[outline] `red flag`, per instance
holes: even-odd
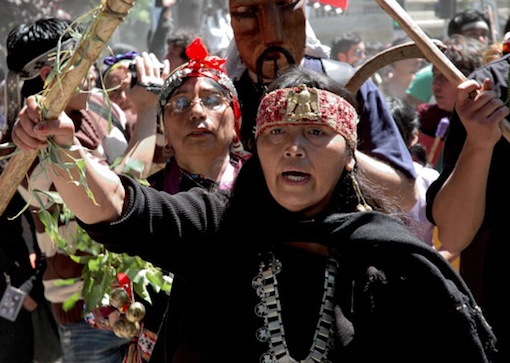
[[[340,8],[345,11],[346,9],[347,11],[348,4],[348,0],[316,0],[311,3],[316,2],[322,5],[331,5],[329,6]]]

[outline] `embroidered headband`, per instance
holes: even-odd
[[[107,66],[103,72],[103,79],[107,79],[106,78],[109,72],[117,68],[122,64],[128,65],[140,54],[135,51],[130,51],[125,53],[104,57],[103,64]]]
[[[237,91],[232,81],[226,72],[224,67],[225,59],[215,56],[209,56],[208,51],[200,38],[195,38],[186,49],[186,54],[190,60],[177,68],[167,77],[161,89],[159,97],[158,118],[163,125],[162,119],[164,107],[169,99],[178,87],[179,88],[189,77],[206,77],[212,79],[222,87],[229,95],[235,119],[235,139],[233,142],[233,151],[244,158],[246,153],[243,148],[240,138],[241,118],[241,110]]]
[[[9,70],[7,74],[4,86],[4,109],[7,124],[11,127],[21,108],[21,95],[20,90],[21,82],[34,79],[39,76],[40,71],[43,66],[53,66],[57,57],[57,52],[64,54],[61,52],[71,52],[76,43],[75,39],[71,38],[59,43],[59,46],[52,48],[45,52],[37,56],[26,64],[19,72]]]
[[[483,29],[487,31],[489,31],[489,27],[487,23],[484,21],[480,20],[478,21],[471,22],[464,24],[461,28],[461,32],[464,32],[475,29]]]
[[[209,56],[207,51],[200,38],[196,38],[186,49],[186,53],[190,60],[173,71],[165,81],[160,92],[159,105],[158,113],[162,114],[165,105],[168,99],[178,87],[182,85],[187,78],[194,77],[204,77],[211,78],[226,90],[231,98],[234,112],[237,123],[240,118],[241,114],[237,91],[231,80],[224,69],[225,60],[216,56]]]
[[[262,100],[258,109],[256,131],[257,138],[265,129],[279,125],[326,125],[345,138],[349,146],[354,150],[357,144],[357,135],[356,126],[359,120],[356,110],[350,103],[340,96],[325,90],[314,88],[308,88],[306,85],[302,84],[296,87],[274,90],[266,95]]]

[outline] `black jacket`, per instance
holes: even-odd
[[[129,205],[121,220],[111,224],[83,225],[95,240],[105,242],[110,249],[136,254],[178,275],[187,282],[185,294],[187,301],[184,311],[180,310],[173,336],[168,336],[168,362],[259,362],[262,354],[268,350],[268,344],[257,340],[256,332],[264,324],[254,311],[260,300],[253,286],[254,278],[258,275],[260,262],[269,253],[273,253],[283,266],[278,278],[283,322],[288,349],[295,359],[305,359],[312,344],[324,287],[325,256],[290,246],[284,242],[312,242],[326,245],[338,261],[338,274],[335,283],[335,308],[334,345],[329,349],[328,358],[332,363],[341,362],[488,362],[494,338],[470,293],[459,276],[439,254],[415,237],[399,219],[377,212],[339,213],[337,206],[311,220],[284,210],[271,198],[261,179],[250,174],[250,169],[257,169],[253,162],[247,162],[240,173],[232,196],[219,192],[210,193],[197,188],[185,193],[171,195],[141,186],[126,177],[123,182],[127,189]]]

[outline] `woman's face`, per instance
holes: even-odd
[[[266,129],[257,137],[257,148],[266,182],[270,192],[277,202],[288,210],[294,212],[303,211],[307,215],[313,215],[323,210],[328,203],[344,169],[352,170],[354,163],[352,153],[343,137],[335,132],[329,126],[304,125],[280,125]]]
[[[116,103],[121,109],[125,111],[134,107],[128,96],[131,86],[131,74],[128,70],[128,65],[120,64],[115,68],[109,71],[104,79],[104,83],[107,90],[111,90],[108,93],[111,101]]]
[[[164,127],[166,141],[172,147],[177,158],[183,153],[202,155],[206,152],[210,155],[219,155],[229,151],[234,135],[235,120],[234,113],[229,101],[219,89],[213,85],[213,81],[205,77],[191,77],[184,82],[172,95],[168,100],[164,109]]]

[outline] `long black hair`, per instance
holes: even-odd
[[[71,38],[72,34],[69,30],[71,22],[67,20],[50,17],[43,17],[32,22],[18,25],[9,32],[7,39],[7,65],[9,70],[19,73],[27,64],[39,56],[58,46],[59,42],[63,42]],[[25,98],[31,95],[36,94],[43,90],[44,81],[38,76],[33,79],[25,81],[21,93]]]

